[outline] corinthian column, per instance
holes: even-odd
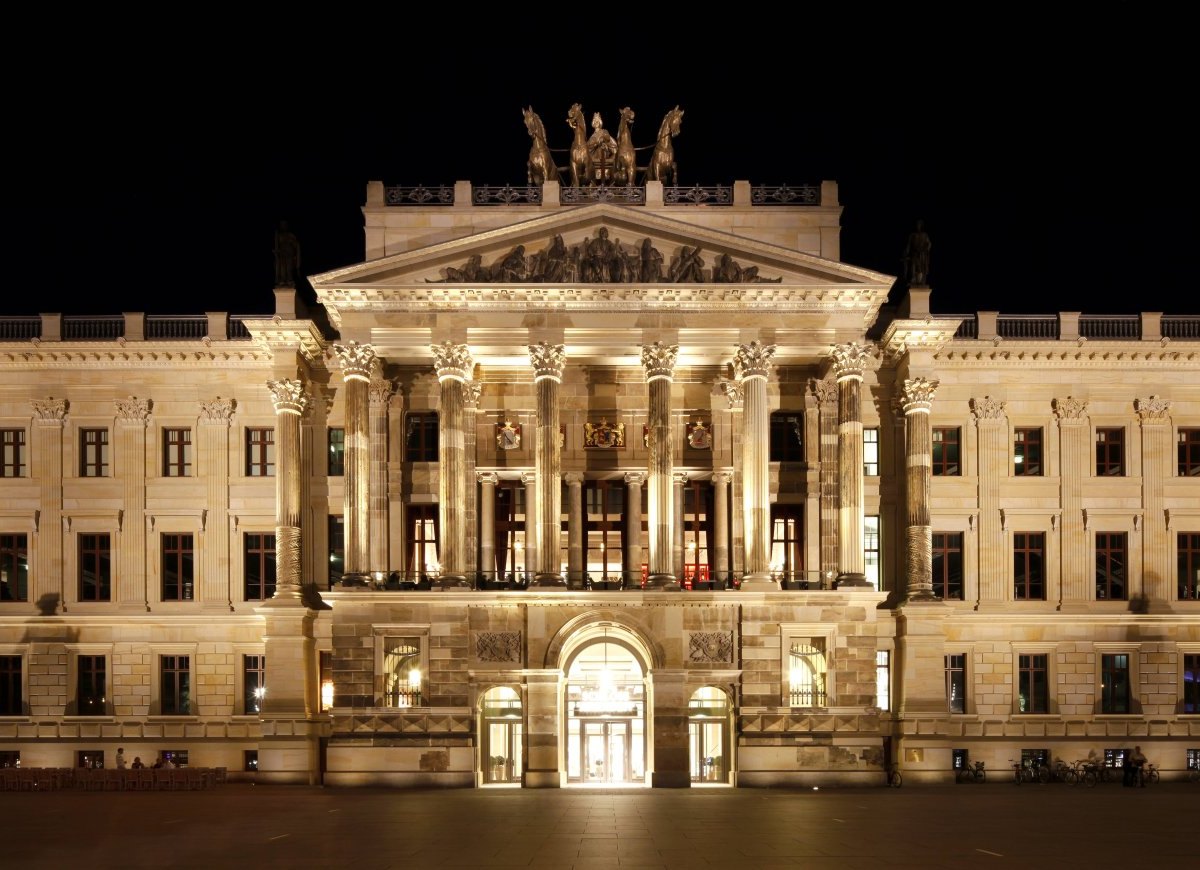
[[[467,500],[465,472],[466,466],[464,421],[465,417],[466,391],[474,364],[467,345],[448,342],[432,346],[435,368],[440,385],[439,408],[439,439],[438,450],[439,472],[440,570],[438,582],[443,587],[466,587],[466,534],[465,507]]]
[[[500,477],[494,472],[477,472],[476,476],[481,488],[480,505],[480,582],[485,585],[476,588],[488,588],[491,581],[502,579],[496,576],[495,543],[495,516],[496,486]]]
[[[743,396],[743,510],[745,545],[744,575],[741,584],[742,589],[779,589],[770,569],[769,418],[767,395],[767,382],[776,346],[753,342],[737,347],[734,363]]]
[[[586,535],[582,498],[582,485],[584,481],[584,474],[580,472],[569,472],[564,476],[568,486],[568,585],[572,588],[585,588],[584,555],[584,542]]]
[[[391,380],[376,378],[369,384],[369,482],[368,489],[369,521],[368,526],[369,551],[366,566],[372,570],[387,570],[389,566],[388,527],[388,467],[387,454],[388,432],[388,408],[396,386]]]
[[[641,539],[642,525],[642,488],[646,475],[642,472],[627,472],[624,477],[626,485],[626,497],[624,555],[622,584],[625,589],[641,589],[642,579],[641,569],[642,555]]]
[[[301,599],[300,565],[301,541],[301,480],[300,421],[309,401],[301,380],[272,380],[266,384],[271,393],[277,417],[276,436],[276,589],[273,599]]]
[[[669,346],[656,342],[642,348],[642,364],[646,372],[649,397],[648,444],[648,526],[650,546],[648,588],[677,591],[682,588],[673,566],[674,510],[672,484],[673,454],[670,420],[670,396],[678,345]]]
[[[864,371],[873,354],[870,347],[853,342],[833,348],[833,366],[838,388],[839,545],[839,574],[837,580],[839,586],[870,586],[865,575],[865,556],[863,546],[864,501],[861,387]]]
[[[903,381],[902,400],[906,426],[906,547],[907,553],[906,594],[909,601],[938,600],[932,589],[932,534],[929,505],[932,471],[930,409],[939,381],[922,378],[911,378]]]
[[[565,346],[541,342],[528,347],[537,396],[537,412],[535,466],[537,478],[537,530],[534,586],[566,588],[561,572],[560,538],[561,530],[561,460],[559,444],[559,388],[565,363]]]
[[[714,497],[714,554],[713,558],[714,568],[714,579],[718,584],[717,588],[727,588],[729,578],[729,545],[728,498],[729,484],[733,475],[728,471],[721,470],[713,473]]]
[[[369,569],[369,528],[370,454],[369,436],[370,426],[369,389],[376,358],[374,348],[351,341],[348,345],[334,344],[333,348],[341,364],[346,391],[345,414],[344,511],[344,580],[363,582]]]

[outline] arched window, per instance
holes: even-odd
[[[813,643],[792,643],[789,655],[789,690],[791,707],[809,708],[826,706],[826,662],[824,650]]]

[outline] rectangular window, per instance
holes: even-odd
[[[771,504],[770,509],[772,530],[771,535],[770,567],[775,578],[781,585],[782,590],[807,588],[803,566],[803,505]]]
[[[877,706],[880,711],[890,711],[890,651],[884,650],[878,650],[876,654],[876,688]]]
[[[804,462],[804,417],[802,413],[792,412],[777,412],[770,415],[769,430],[769,462]]]
[[[1130,671],[1129,655],[1124,653],[1106,654],[1101,656],[1101,712],[1108,714],[1126,714],[1131,712]]]
[[[320,710],[325,713],[333,708],[335,687],[333,677],[333,656],[332,651],[319,651],[319,660]]]
[[[106,659],[104,655],[78,655],[76,661],[77,673],[76,714],[81,716],[92,715],[105,715],[107,711],[106,687]]]
[[[1018,600],[1045,600],[1045,579],[1044,575],[1045,555],[1045,533],[1017,532],[1013,536],[1014,582],[1014,598]]]
[[[1200,771],[1200,748],[1188,748],[1186,751],[1186,769],[1189,771]]]
[[[22,679],[22,657],[18,655],[0,655],[0,716],[19,716],[24,714]]]
[[[963,714],[967,713],[966,688],[966,654],[951,654],[944,657],[946,692],[949,712]]]
[[[190,428],[165,428],[163,432],[163,477],[189,477],[192,473],[192,433]]]
[[[1048,697],[1048,654],[1019,654],[1018,659],[1018,713],[1043,714],[1049,712]]]
[[[0,429],[0,477],[16,478],[25,476],[25,429]]]
[[[1096,476],[1121,476],[1125,475],[1124,464],[1124,428],[1097,428],[1096,433]]]
[[[245,448],[245,475],[251,477],[268,477],[274,475],[274,456],[275,448],[273,428],[247,428],[245,432],[246,441]]]
[[[160,707],[162,715],[187,715],[191,714],[190,693],[190,657],[183,655],[165,655],[160,657]]]
[[[1127,533],[1107,533],[1101,532],[1096,534],[1096,569],[1095,573],[1096,589],[1096,600],[1126,600],[1128,596],[1127,575]]]
[[[265,655],[243,655],[243,705],[242,709],[245,715],[254,715],[260,712],[263,699],[266,690],[265,683]]]
[[[438,417],[436,413],[425,412],[408,414],[406,423],[405,460],[411,462],[438,462]]]
[[[427,581],[429,575],[436,575],[440,569],[438,558],[438,516],[437,505],[427,504],[420,504],[407,506],[408,532],[407,537],[409,561],[407,571],[410,577],[418,579],[422,583]],[[521,564],[514,567],[523,570],[523,560]],[[514,557],[521,561],[519,554]]]
[[[344,517],[331,514],[328,518],[328,545],[329,549],[328,560],[329,568],[328,581],[331,589],[341,581],[344,570],[345,557],[344,534]]]
[[[258,533],[245,533],[244,538],[244,600],[249,601],[267,600],[274,596],[276,585],[276,539],[274,534]]]
[[[944,600],[960,600],[964,599],[963,580],[963,533],[932,532],[932,558],[933,592]]]
[[[793,640],[789,650],[789,706],[796,708],[822,708],[827,706],[826,689],[827,668],[824,637]]]
[[[383,656],[384,697],[386,707],[422,707],[422,654],[420,637],[386,637],[384,641]]]
[[[20,768],[20,752],[17,750],[2,750],[0,753],[0,768]]]
[[[867,580],[876,590],[880,590],[880,565],[881,553],[880,530],[880,516],[864,516],[864,571]]]
[[[101,428],[89,428],[80,430],[81,447],[80,454],[80,477],[103,477],[108,475],[108,430]]]
[[[880,431],[878,427],[863,428],[863,453],[864,461],[863,472],[864,476],[879,476],[879,452],[880,448],[879,439]]]
[[[162,601],[193,600],[193,567],[194,563],[193,534],[162,534],[161,539],[162,575]]]
[[[327,472],[328,476],[345,476],[345,428],[329,428],[328,433],[328,467]]]
[[[1042,434],[1042,428],[1017,428],[1014,432],[1014,476],[1039,476],[1043,475]]]
[[[111,551],[110,534],[79,534],[79,601],[109,601],[111,597]]]
[[[952,428],[936,427],[932,429],[932,476],[961,476],[960,453],[960,429],[956,427]]]
[[[1177,455],[1178,463],[1177,472],[1178,476],[1200,476],[1200,429],[1192,428],[1190,429],[1179,429],[1177,435]]]
[[[258,749],[252,750],[243,750],[243,757],[244,761],[243,766],[243,770],[249,772],[258,772]]]
[[[1195,600],[1200,599],[1200,533],[1178,533],[1177,538],[1177,581],[1178,599],[1183,600]]]
[[[1183,712],[1187,714],[1195,714],[1200,713],[1200,654],[1184,654],[1183,659]]]
[[[28,601],[28,553],[27,536],[23,534],[0,534],[0,601]]]

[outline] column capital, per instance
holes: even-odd
[[[499,476],[496,472],[486,471],[480,471],[476,473],[477,480],[482,484],[495,486],[499,481]]]
[[[528,346],[531,366],[534,370],[534,378],[535,382],[544,378],[550,378],[557,381],[561,381],[566,359],[564,345],[552,345],[543,341]]]
[[[114,400],[117,421],[121,423],[145,425],[150,416],[151,404],[150,400],[131,396],[127,398]]]
[[[65,419],[68,407],[68,400],[49,397],[45,400],[37,399],[31,400],[31,405],[35,418],[41,423],[62,423]]]
[[[672,379],[679,349],[679,345],[666,345],[657,341],[650,345],[642,346],[641,363],[645,370],[647,382],[660,378]]]
[[[836,345],[832,348],[833,368],[836,380],[840,381],[851,378],[861,380],[864,372],[874,361],[876,357],[876,350],[874,346],[851,342],[840,345]]]
[[[737,347],[734,358],[734,367],[738,380],[742,381],[757,377],[765,379],[769,376],[772,358],[776,351],[776,346],[761,343],[757,341],[753,341],[748,344],[742,344]]]
[[[627,472],[624,476],[624,482],[628,485],[641,487],[644,483],[646,478],[646,473],[638,471],[639,472]]]
[[[396,391],[396,386],[393,380],[382,378],[372,378],[369,383],[369,401],[371,406],[377,406],[386,405]]]
[[[680,471],[674,471],[672,474],[672,481],[675,486],[682,486],[689,482],[690,477],[688,472]]]
[[[721,471],[714,471],[712,475],[712,482],[716,485],[726,486],[732,482],[732,473],[729,471],[723,470]]]
[[[585,479],[584,473],[576,471],[567,472],[562,475],[563,480],[569,485],[574,486],[582,485]]]
[[[296,379],[269,380],[266,385],[272,395],[275,410],[277,414],[290,413],[299,416],[304,414],[309,402],[309,398],[305,392],[303,381]]]
[[[972,398],[969,404],[977,420],[1000,420],[1006,418],[1006,402],[994,399],[988,395],[981,398]]]
[[[523,485],[528,486],[537,482],[537,475],[535,471],[523,471],[520,475],[520,480]]]
[[[366,382],[370,382],[377,358],[374,348],[369,345],[361,345],[354,340],[344,345],[335,343],[332,347],[339,359],[345,381],[358,380]]]
[[[471,380],[471,373],[474,367],[474,363],[467,345],[455,343],[451,341],[446,341],[442,343],[431,345],[431,349],[434,357],[434,368],[440,381],[451,379],[467,382]]]
[[[1155,395],[1146,398],[1139,398],[1135,400],[1135,408],[1142,424],[1164,423],[1168,421],[1168,414],[1171,402]]]
[[[1054,412],[1060,423],[1069,422],[1083,422],[1088,402],[1084,400],[1077,400],[1069,395],[1066,399],[1053,399],[1052,404]]]
[[[902,389],[903,411],[905,415],[916,413],[929,413],[939,382],[921,377],[907,379],[903,382]]]
[[[229,425],[236,407],[236,400],[218,396],[211,400],[201,402],[200,422],[205,423],[213,423]]]

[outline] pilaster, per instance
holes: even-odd
[[[131,397],[114,401],[116,411],[114,473],[120,482],[125,521],[121,523],[113,598],[121,611],[145,612],[148,608],[146,557],[146,525],[144,521],[146,498],[147,427],[150,415],[150,400]]]
[[[1005,402],[985,396],[971,400],[970,404],[977,428],[979,495],[978,549],[979,557],[977,587],[971,595],[969,573],[965,579],[964,598],[980,605],[996,605],[1012,600],[1011,581],[1011,551],[1001,521],[1001,485],[1006,476],[1011,453],[1008,443],[1008,425]]]
[[[67,400],[50,397],[44,400],[32,399],[33,423],[30,470],[31,476],[38,481],[39,513],[33,527],[38,540],[29,591],[30,600],[42,615],[54,615],[59,607],[66,609],[63,548],[65,536],[62,521],[63,511],[64,431],[68,407]]]
[[[1094,597],[1093,581],[1094,572],[1086,563],[1087,544],[1085,538],[1082,493],[1092,455],[1090,447],[1090,420],[1086,413],[1087,401],[1068,396],[1064,399],[1055,399],[1052,404],[1059,424],[1061,507],[1061,583],[1058,601],[1060,609],[1078,609],[1086,607]],[[1050,593],[1047,583],[1048,598]]]
[[[230,507],[230,466],[231,460],[230,439],[231,423],[236,404],[234,399],[218,397],[201,403],[197,439],[197,473],[205,482],[205,509],[209,519],[205,522],[204,542],[197,596],[204,611],[228,612],[233,609],[230,582],[231,567],[230,552],[231,533],[227,519]]]
[[[1139,588],[1136,577],[1131,577],[1130,601],[1139,596],[1158,603],[1176,598],[1175,571],[1171,563],[1171,555],[1175,550],[1170,541],[1167,528],[1164,495],[1164,488],[1172,473],[1171,468],[1174,459],[1171,436],[1170,402],[1158,396],[1136,399],[1135,405],[1141,427],[1143,506],[1144,510],[1142,551],[1143,561]]]

